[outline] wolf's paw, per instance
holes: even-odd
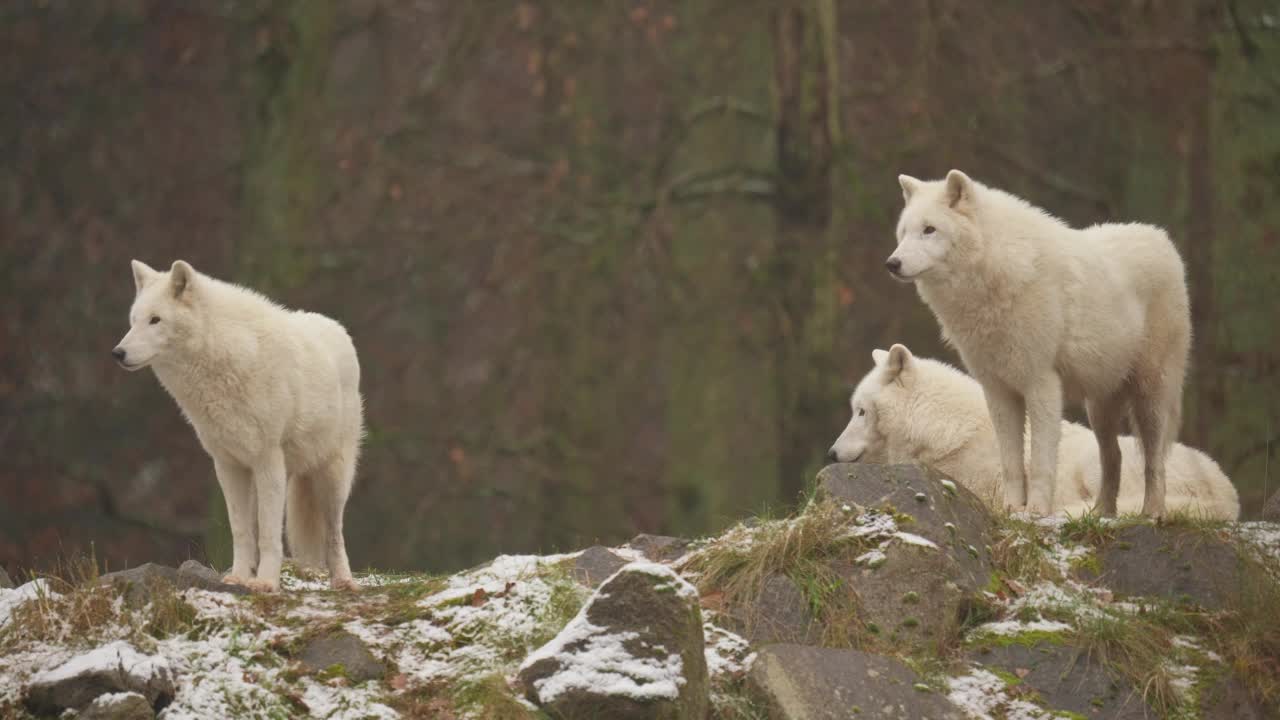
[[[273,593],[278,592],[279,588],[278,581],[267,580],[258,578],[245,581],[243,584],[251,591],[259,593]]]
[[[357,591],[361,588],[352,577],[341,578],[335,577],[330,580],[331,589],[345,591]]]
[[[244,586],[248,584],[248,580],[238,575],[228,574],[221,579],[224,584]]]
[[[1145,501],[1141,512],[1143,516],[1149,517],[1158,522],[1167,514],[1164,502]]]

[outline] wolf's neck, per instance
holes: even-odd
[[[152,366],[157,378],[187,412],[199,412],[201,407],[236,396],[244,387],[253,365],[259,361],[256,352],[245,352],[249,349],[241,342],[216,341],[208,337],[201,337],[169,358]]]

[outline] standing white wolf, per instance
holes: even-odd
[[[934,468],[967,487],[993,508],[1000,508],[1003,496],[1001,460],[997,440],[979,383],[961,371],[941,362],[913,356],[907,347],[895,344],[889,351],[873,350],[874,367],[860,382],[851,399],[852,416],[845,430],[831,447],[830,460],[839,462],[920,463]],[[1207,519],[1236,520],[1239,514],[1239,499],[1234,486],[1213,460],[1193,448],[1174,443],[1168,459],[1166,508],[1171,512],[1182,511]],[[1078,516],[1090,510],[1101,489],[1099,450],[1093,434],[1085,427],[1063,420],[1052,512]],[[1136,513],[1143,503],[1144,487],[1140,449],[1133,437],[1125,436],[1118,439],[1123,460],[1117,508],[1121,512]]]
[[[967,369],[982,385],[1001,450],[1007,504],[1043,514],[1051,508],[1064,401],[1084,401],[1099,446],[1103,486],[1098,509],[1114,516],[1122,461],[1117,439],[1126,414],[1131,418],[1144,453],[1144,515],[1161,516],[1165,511],[1165,461],[1180,424],[1181,398],[1191,336],[1188,296],[1182,259],[1163,230],[1142,224],[1103,224],[1077,230],[1015,196],[976,182],[954,169],[941,181],[922,181],[902,174],[899,178],[906,202],[897,226],[898,247],[885,264],[895,278],[915,283],[919,294],[940,322],[944,339],[956,347]],[[1025,476],[1023,431],[1026,419],[1030,429],[1030,484]]]
[[[186,262],[176,261],[169,272],[159,272],[136,260],[132,264],[137,293],[130,311],[130,329],[112,353],[120,365],[131,372],[150,366],[186,416],[212,461],[227,504],[233,539],[233,565],[224,581],[268,592],[277,590],[283,557],[282,528],[286,513],[290,550],[297,559],[309,565],[327,564],[332,588],[355,589],[343,538],[343,513],[353,481],[363,431],[358,359],[351,339],[340,324],[322,315],[283,308],[255,292],[199,274]]]

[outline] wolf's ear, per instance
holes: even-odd
[[[189,264],[181,260],[173,262],[170,273],[170,280],[173,296],[176,298],[181,298],[190,294],[192,284],[195,280],[195,270]]]
[[[872,352],[873,363],[877,366],[883,366],[888,356],[888,351],[881,349],[874,349]]]
[[[136,291],[139,292],[158,274],[155,270],[146,264],[138,260],[134,259],[131,264],[133,275],[135,281]]]
[[[903,192],[904,202],[909,203],[911,198],[919,188],[921,181],[911,176],[904,174],[899,174],[898,179]]]
[[[956,207],[963,202],[967,202],[972,199],[972,180],[960,170],[952,169],[946,177],[946,196],[949,206]]]
[[[899,344],[894,344],[888,353],[887,366],[893,377],[899,377],[913,369],[914,357],[906,346]]]

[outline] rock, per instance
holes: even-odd
[[[151,706],[143,696],[134,692],[126,693],[110,693],[99,696],[77,715],[76,720],[152,720],[156,716]]]
[[[697,591],[665,565],[638,562],[627,565],[599,589],[558,636],[526,659],[518,674],[528,698],[556,718],[608,718],[615,720],[703,720],[708,712],[709,684],[704,649],[704,638]]]
[[[1200,531],[1144,525],[1123,528],[1097,551],[1098,574],[1082,568],[1081,575],[1091,581],[1099,581],[1120,596],[1157,596],[1185,605],[1196,605],[1216,611],[1225,607],[1240,584],[1240,559],[1236,549],[1227,541]]]
[[[146,604],[151,598],[152,590],[156,583],[164,583],[176,589],[196,588],[232,594],[249,594],[249,590],[242,586],[223,583],[217,572],[195,561],[188,560],[178,569],[152,563],[147,563],[131,569],[101,575],[99,582],[112,584],[123,591],[126,603],[133,608]]]
[[[207,587],[223,585],[221,574],[214,569],[195,560],[186,560],[178,567],[178,574],[181,581],[192,583],[192,586],[201,586],[195,583],[203,583],[203,587]]]
[[[748,677],[750,688],[770,707],[770,717],[776,720],[843,720],[847,718],[887,720],[961,720],[963,716],[960,710],[943,695],[934,691],[916,688],[919,680],[915,672],[896,659],[857,651],[784,644],[766,646],[759,651]]]
[[[338,666],[342,669],[340,673],[353,683],[360,683],[374,679],[380,679],[385,676],[386,668],[370,651],[360,639],[344,631],[339,631],[313,639],[306,644],[299,655],[299,659],[304,669],[313,672],[322,672]]]
[[[1280,522],[1280,489],[1266,501],[1261,511],[1260,519],[1265,521],[1276,522]]]
[[[628,543],[629,547],[639,551],[647,558],[656,562],[665,562],[679,558],[690,545],[690,541],[682,538],[667,536],[643,534],[639,534]]]
[[[762,584],[759,597],[748,607],[734,610],[731,614],[732,624],[754,645],[782,643],[818,644],[821,638],[821,628],[815,622],[808,601],[794,581],[784,575],[770,575]]]
[[[159,656],[145,656],[123,641],[115,641],[33,676],[27,689],[24,702],[33,714],[57,714],[67,709],[82,709],[101,695],[110,693],[135,692],[144,697],[149,707],[156,710],[165,707],[173,699],[175,687],[167,660]]]
[[[1143,699],[1128,683],[1116,678],[1095,658],[1075,647],[1044,641],[1032,645],[1018,644],[983,648],[970,655],[970,659],[988,667],[1021,677],[1018,685],[1037,692],[1046,708],[1076,713],[1081,716],[1125,720],[1138,720],[1156,716]]]
[[[934,647],[956,630],[988,584],[992,571],[989,554],[991,517],[983,503],[968,490],[927,469],[914,465],[837,464],[826,467],[818,474],[819,496],[849,507],[851,517],[871,517],[866,526],[885,528],[867,537],[878,544],[873,561],[837,564],[832,566],[856,594],[862,618],[869,631],[895,644],[920,649]]]
[[[1268,718],[1280,717],[1280,708],[1274,707],[1268,708],[1252,697],[1249,691],[1239,679],[1233,676],[1225,676],[1200,691],[1200,720],[1264,720]]]
[[[15,587],[9,576],[2,566],[0,566],[0,589],[11,589]]]
[[[585,550],[576,557],[572,569],[572,574],[575,580],[586,587],[594,589],[625,565],[626,561],[606,548],[599,546],[594,546]]]

